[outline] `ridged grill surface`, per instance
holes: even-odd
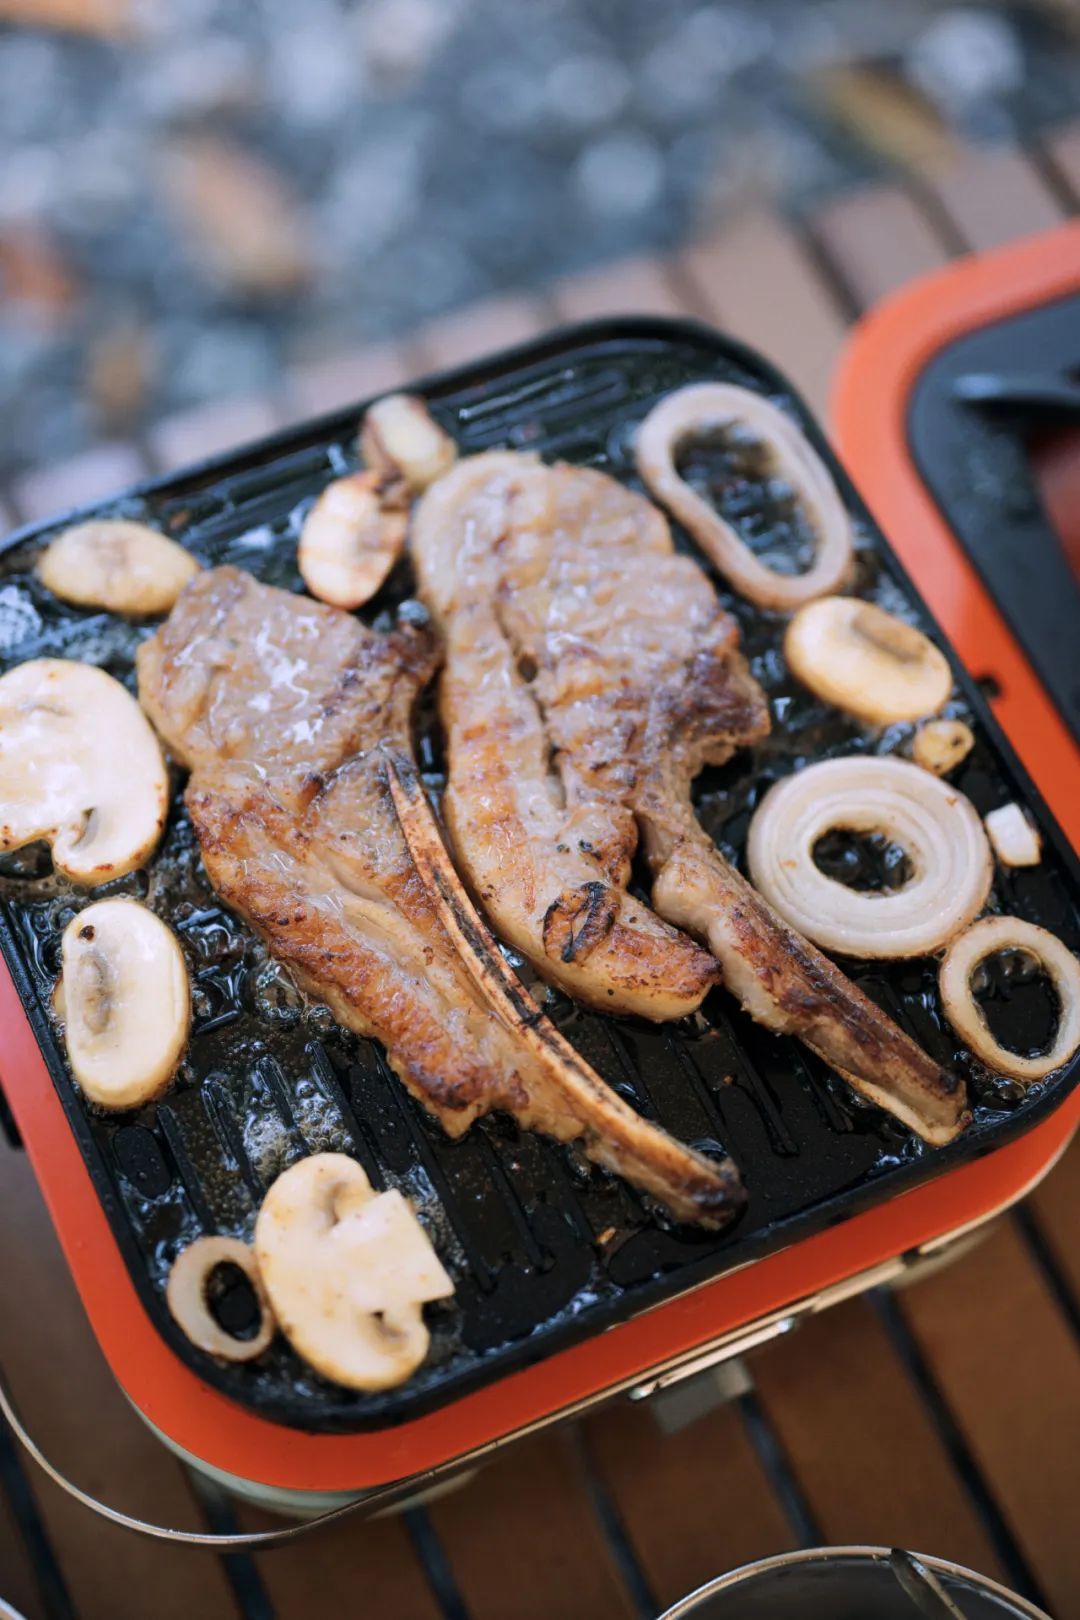
[[[177,1082],[163,1102],[110,1118],[87,1106],[72,1081],[48,1011],[63,926],[88,897],[51,875],[47,854],[29,849],[0,862],[0,941],[128,1266],[161,1332],[202,1377],[267,1416],[308,1429],[352,1429],[409,1417],[1005,1142],[1064,1097],[1068,1074],[1022,1092],[959,1056],[977,1105],[974,1126],[949,1149],[932,1151],[881,1112],[865,1105],[798,1044],[755,1027],[719,989],[694,1018],[666,1027],[584,1013],[559,994],[547,994],[547,1008],[597,1070],[640,1110],[696,1146],[731,1151],[745,1175],[749,1205],[735,1227],[718,1237],[674,1226],[623,1183],[501,1117],[481,1121],[456,1144],[404,1093],[377,1046],[340,1030],[325,1009],[306,1000],[245,926],[218,903],[204,874],[177,780],[166,838],[150,867],[95,892],[136,894],[177,929],[190,966],[196,1007],[191,1044]],[[432,1354],[406,1387],[366,1398],[322,1382],[280,1340],[256,1365],[226,1368],[199,1354],[175,1328],[163,1304],[164,1277],[178,1250],[205,1231],[250,1236],[259,1201],[278,1172],[304,1154],[329,1148],[355,1154],[377,1186],[399,1186],[419,1205],[458,1286],[454,1301],[430,1308]],[[591,464],[631,481],[633,427],[667,389],[711,377],[746,383],[792,405],[780,379],[742,350],[695,327],[628,321],[580,331],[433,383],[427,397],[466,452],[502,444]],[[300,520],[327,478],[352,466],[357,412],[339,415],[96,509],[100,514],[142,517],[180,539],[207,565],[232,562],[272,584],[299,589],[294,556]],[[699,815],[725,851],[741,859],[750,811],[768,784],[812,758],[901,748],[911,727],[872,734],[821,706],[789,678],[779,651],[782,622],[732,601],[755,672],[772,701],[775,731],[765,744],[699,779]],[[14,539],[0,557],[0,660],[56,655],[95,661],[133,688],[133,650],[151,629],[59,604],[31,576],[33,557],[55,525]],[[1079,944],[1075,866],[988,728],[980,696],[962,682],[950,711],[973,722],[979,742],[955,780],[980,811],[1026,798],[1049,836],[1042,866],[996,877],[992,903]],[[853,978],[938,1059],[957,1061],[956,1047],[938,1011],[935,962],[846,964]],[[724,502],[759,552],[794,555],[801,544],[788,495],[736,454],[742,472]],[[923,612],[846,483],[859,534],[859,591],[921,623]],[[430,788],[440,786],[440,743],[430,718],[422,718],[419,755]],[[376,605],[376,622],[389,623],[411,586],[404,566]],[[693,473],[708,481],[709,455],[701,455]]]

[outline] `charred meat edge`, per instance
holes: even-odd
[[[654,1194],[675,1212],[709,1226],[722,1223],[745,1201],[738,1172],[732,1160],[711,1161],[644,1120],[601,1080],[549,1020],[503,958],[498,942],[473,907],[451,861],[412,762],[387,754],[388,781],[398,819],[418,873],[434,899],[439,916],[478,990],[501,1021],[531,1051],[547,1078],[566,1098],[572,1113],[596,1112],[598,1120],[583,1140],[589,1158]]]

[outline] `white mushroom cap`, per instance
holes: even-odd
[[[360,1164],[345,1155],[325,1153],[306,1158],[285,1171],[271,1187],[257,1217],[254,1245],[260,1275],[281,1329],[300,1356],[326,1377],[346,1387],[372,1391],[393,1387],[407,1379],[425,1358],[430,1338],[420,1310],[424,1302],[452,1295],[454,1287],[408,1203],[398,1191],[376,1194]]]
[[[178,544],[145,525],[134,521],[97,519],[80,524],[61,532],[49,545],[36,566],[41,582],[58,597],[77,605],[102,607],[116,613],[137,616],[169,612],[185,585],[199,569],[199,563]]]
[[[65,1024],[65,1041],[71,1068],[87,1097],[105,1108],[120,1110],[138,1107],[161,1093],[175,1073],[187,1042],[191,1008],[190,983],[184,958],[173,932],[152,912],[135,899],[119,897],[93,903],[72,918],[62,937],[62,974],[54,996],[54,1008]]]
[[[821,698],[871,724],[882,725],[917,720],[935,713],[947,701],[952,687],[952,674],[946,658],[924,634],[873,604],[849,597],[829,596],[807,604],[794,615],[784,636],[784,655],[793,674]]]
[[[454,464],[458,454],[455,442],[432,418],[424,401],[409,394],[391,394],[377,401],[367,411],[361,428],[359,448],[365,464],[385,479],[401,479],[413,493],[420,493]]]
[[[375,594],[404,550],[408,520],[405,507],[384,494],[379,474],[370,471],[347,475],[331,482],[322,491],[304,521],[298,548],[298,567],[308,589],[318,599],[349,611],[362,605]]]
[[[72,661],[45,659],[23,663],[0,678],[0,850],[14,850],[41,838],[50,843],[55,868],[79,884],[101,884],[136,868],[148,858],[160,839],[167,813],[168,778],[159,743],[135,700],[118,681],[96,667]]]

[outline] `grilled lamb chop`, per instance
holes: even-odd
[[[704,764],[720,764],[769,730],[766,702],[738,649],[737,629],[695,561],[674,554],[668,523],[648,502],[599,472],[562,465],[549,468],[530,455],[494,452],[464,462],[430,488],[414,515],[412,547],[422,590],[448,645],[440,702],[450,747],[445,816],[465,876],[499,929],[544,973],[584,998],[620,1010],[637,1010],[610,963],[620,952],[614,935],[639,834],[654,880],[652,902],[662,917],[706,942],[746,1011],[769,1028],[798,1036],[860,1090],[935,1143],[950,1139],[966,1122],[964,1085],[935,1064],[817,950],[778,918],[699,827],[690,804],[690,783]]]
[[[549,757],[552,744],[526,650],[514,636],[526,608],[508,623],[526,581],[519,563],[512,582],[504,580],[502,546],[521,506],[509,513],[506,476],[546,474],[528,457],[482,456],[461,464],[460,470],[436,483],[415,512],[414,556],[429,606],[436,612],[448,646],[440,706],[452,767],[443,809],[459,864],[501,936],[530,959],[541,975],[595,1008],[665,1020],[691,1013],[719,977],[715,961],[691,939],[668,925],[626,890],[637,832],[627,793],[633,773],[629,753],[634,714],[620,714],[621,699],[577,635],[560,660],[559,689],[578,692],[605,706],[603,738],[612,790],[600,794],[580,779],[574,754],[563,752],[554,771]],[[647,502],[628,505],[618,484],[595,478],[589,488],[598,501],[596,522],[630,553],[647,552],[661,570],[674,559],[663,556],[667,523]],[[588,615],[595,635],[619,633],[613,617],[615,587],[609,576],[577,611]],[[572,536],[563,535],[560,556],[563,570],[573,567]],[[542,575],[550,552],[548,534],[541,534],[537,565]],[[525,544],[525,528],[514,527],[514,545]]]
[[[737,1172],[680,1144],[624,1104],[559,1036],[509,970],[460,888],[415,773],[410,744],[411,711],[436,662],[430,637],[408,626],[381,636],[341,611],[258,583],[233,568],[200,573],[138,656],[140,700],[177,759],[193,771],[186,796],[210,879],[223,900],[253,925],[301,983],[347,1027],[382,1040],[396,1074],[454,1137],[479,1115],[499,1109],[561,1141],[578,1140],[590,1158],[654,1195],[681,1219],[719,1226],[742,1202]]]

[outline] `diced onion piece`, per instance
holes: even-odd
[[[1063,1066],[1080,1046],[1080,963],[1057,936],[1031,923],[1007,915],[982,918],[952,942],[940,965],[939,986],[945,1014],[957,1035],[991,1070],[1026,1084],[1040,1079]],[[994,1037],[972,991],[972,978],[977,966],[989,956],[1001,950],[1025,950],[1037,959],[1054,987],[1060,1003],[1058,1027],[1050,1050],[1038,1057],[1024,1057],[1001,1045]]]
[[[819,697],[870,724],[879,725],[915,720],[935,712],[948,700],[953,679],[946,659],[924,634],[873,604],[855,598],[831,596],[804,606],[792,618],[784,638],[784,655],[793,674]]]
[[[245,1362],[261,1355],[273,1338],[276,1326],[251,1247],[239,1239],[223,1236],[210,1236],[196,1239],[180,1253],[172,1266],[166,1286],[166,1300],[171,1314],[192,1343],[207,1353],[228,1361]],[[239,1338],[221,1326],[210,1310],[207,1294],[210,1278],[217,1268],[226,1264],[234,1265],[242,1271],[251,1285],[260,1313],[260,1322],[255,1334],[247,1338]]]
[[[918,728],[912,741],[912,758],[915,764],[939,776],[944,776],[954,769],[967,757],[974,745],[975,739],[970,727],[962,721],[954,719],[928,720]]]
[[[826,950],[868,958],[905,958],[934,952],[968,924],[985,903],[992,878],[991,853],[979,816],[965,796],[916,766],[900,759],[862,756],[812,764],[779,782],[766,793],[751,822],[747,851],[750,874],[756,887],[790,924]],[[904,849],[913,871],[908,881],[894,892],[857,892],[819,871],[812,856],[819,839],[834,829],[881,834]]]
[[[116,897],[96,902],[80,911],[65,928],[61,946],[62,975],[54,995],[54,1008],[65,1024],[65,1043],[72,1070],[88,1098],[106,1109],[123,1110],[139,1107],[161,1094],[175,1073],[187,1042],[191,1009],[190,983],[186,963],[174,933],[151,911],[135,899]]]
[[[1041,860],[1041,837],[1017,803],[1009,803],[987,814],[985,821],[986,830],[999,861],[1007,867],[1021,867],[1037,865]]]
[[[361,429],[359,447],[364,464],[387,481],[402,479],[412,493],[419,494],[454,464],[458,454],[455,442],[432,417],[425,402],[417,396],[393,393],[377,401],[367,410]]]
[[[297,1162],[276,1180],[267,1194],[256,1221],[255,1250],[260,1274],[280,1325],[296,1352],[326,1377],[346,1387],[371,1391],[393,1387],[408,1378],[425,1358],[430,1340],[421,1309],[423,1303],[453,1295],[453,1285],[407,1201],[396,1191],[376,1194],[360,1164],[344,1154],[322,1153]]]
[[[97,519],[85,522],[61,532],[44,551],[36,567],[41,582],[58,597],[76,605],[101,607],[119,614],[142,616],[168,612],[200,565],[183,547],[150,527],[134,521]]]
[[[732,384],[706,383],[687,386],[665,397],[646,417],[637,434],[636,451],[639,473],[653,494],[682,522],[732,588],[762,609],[789,611],[842,585],[850,572],[853,550],[851,520],[828,469],[801,430],[785,413],[760,394]],[[676,468],[677,453],[688,440],[733,428],[746,428],[770,449],[774,475],[795,490],[815,537],[816,550],[811,567],[801,574],[782,575],[757,559],[732,525],[685,481]]]

